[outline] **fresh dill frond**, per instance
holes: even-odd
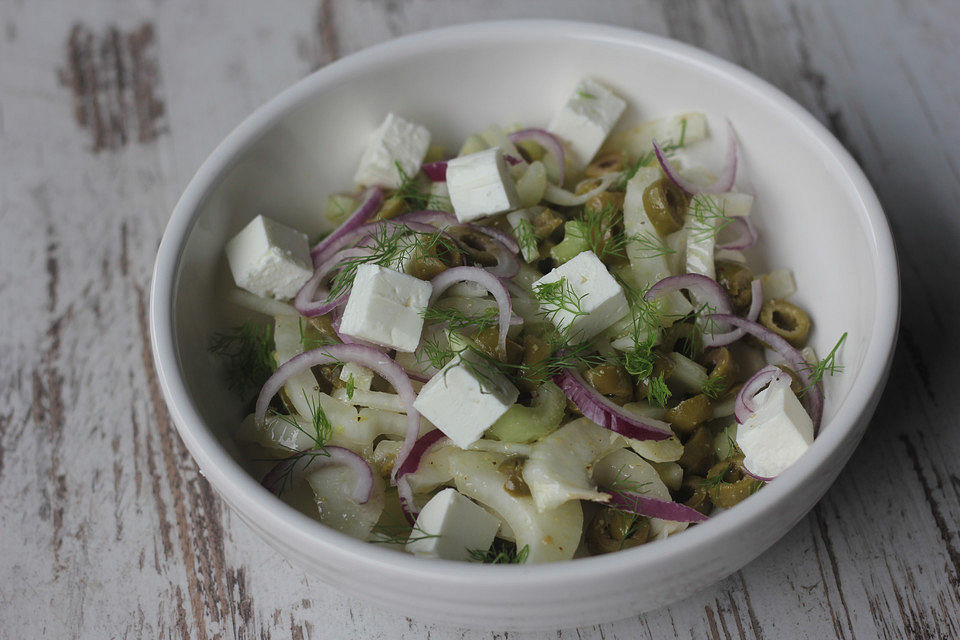
[[[521,215],[516,231],[517,241],[523,255],[531,254],[536,255],[538,252],[538,245],[534,227],[530,221],[525,217]]]
[[[648,522],[649,518],[636,513],[630,513],[631,520],[624,535],[619,542],[619,550],[623,550],[627,542],[639,531],[640,527]]]
[[[805,394],[813,387],[821,383],[825,375],[834,375],[843,371],[843,366],[836,362],[836,357],[839,349],[849,334],[844,332],[828,354],[828,355],[815,364],[807,363],[807,370],[810,381],[808,385],[801,390],[801,395]]]
[[[585,91],[579,90],[578,89],[577,94],[581,97],[587,99],[596,99],[597,96],[591,93]]]
[[[385,512],[384,515],[389,522],[375,524],[371,531],[372,535],[369,541],[380,544],[403,545],[412,542],[441,537],[441,534],[430,534],[417,525],[410,525]]]
[[[585,208],[580,218],[582,238],[589,248],[602,260],[613,258],[626,259],[626,246],[632,242],[632,237],[626,235],[617,228],[622,216],[619,210],[611,205],[606,205],[597,210]]]
[[[653,349],[655,342],[655,336],[651,334],[645,339],[641,341],[637,341],[635,336],[635,344],[633,350],[622,353],[622,365],[627,372],[637,380],[642,380],[648,378],[652,375],[654,366],[657,356]]]
[[[355,379],[353,374],[351,373],[348,378],[345,385],[345,391],[347,395],[348,399],[352,399],[355,391]]]
[[[295,416],[281,413],[271,408],[271,414],[295,427],[310,438],[317,449],[323,449],[332,437],[333,433],[333,425],[319,401],[319,396],[308,396],[307,392],[302,390],[304,400],[311,413],[309,417],[312,431],[305,430]]]
[[[529,554],[529,546],[527,545],[518,550],[515,545],[498,539],[487,549],[468,549],[471,561],[487,564],[523,564],[527,561]]]
[[[682,354],[694,359],[704,350],[704,335],[713,336],[720,332],[719,326],[714,317],[717,308],[705,301],[691,313],[686,316],[684,320],[692,320],[693,332],[685,342]]]
[[[722,375],[708,377],[707,379],[701,386],[701,393],[712,399],[716,400],[720,398],[726,387],[726,381]]]
[[[440,307],[435,305],[425,308],[421,314],[425,320],[435,321],[445,324],[449,330],[458,332],[468,328],[474,328],[479,331],[499,325],[499,316],[497,308],[490,307],[477,315],[469,315],[458,309],[451,307]]]
[[[228,384],[230,389],[242,396],[250,389],[260,387],[276,368],[272,350],[272,326],[268,324],[258,324],[247,320],[241,325],[226,332],[218,332],[213,335],[209,347],[210,352],[225,360]]]
[[[703,488],[709,488],[716,487],[722,484],[726,484],[724,477],[730,469],[730,463],[728,462],[721,472],[704,478],[698,481]]]
[[[633,244],[637,245],[639,249],[641,258],[650,258],[675,254],[676,250],[668,245],[666,241],[662,239],[654,232],[649,230],[642,233],[634,234],[625,238],[624,247]]]
[[[661,407],[665,407],[672,394],[665,381],[665,376],[663,372],[658,375],[650,377],[648,383],[648,399],[651,405]]]
[[[643,494],[647,492],[647,487],[652,484],[649,482],[639,482],[631,480],[628,472],[625,473],[626,463],[618,469],[613,481],[606,485],[605,489],[612,492],[629,492],[639,494]]]
[[[332,278],[327,300],[334,300],[350,290],[355,279],[357,268],[362,264],[374,264],[382,266],[401,264],[418,255],[428,255],[431,251],[442,250],[453,253],[458,250],[454,240],[438,229],[436,232],[415,231],[405,224],[381,225],[372,234],[364,247],[370,250],[370,254],[344,259],[338,266],[339,271]]]
[[[450,200],[441,196],[431,194],[425,186],[417,181],[416,176],[411,176],[406,173],[399,162],[394,162],[402,182],[393,195],[401,200],[411,211],[426,210],[452,211]]]
[[[555,281],[535,285],[533,292],[535,297],[542,303],[540,315],[564,332],[564,328],[556,322],[558,314],[563,311],[573,316],[570,320],[571,322],[578,317],[585,316],[589,313],[583,309],[583,300],[587,294],[579,295],[567,281],[564,276]]]
[[[688,218],[690,222],[690,230],[691,236],[695,241],[700,241],[715,237],[725,228],[733,222],[733,218],[727,215],[725,201],[709,195],[698,194],[691,199],[688,211]]]

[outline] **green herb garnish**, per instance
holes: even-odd
[[[272,326],[248,321],[226,332],[213,334],[209,347],[209,351],[225,360],[228,384],[230,389],[242,396],[248,389],[260,387],[272,373],[276,366],[272,351]]]
[[[840,347],[847,337],[848,333],[844,332],[831,350],[828,355],[815,364],[807,363],[807,370],[810,381],[810,383],[800,391],[802,396],[815,386],[821,383],[826,374],[834,375],[843,371],[843,366],[836,363],[836,356]]]
[[[517,550],[516,546],[511,543],[505,542],[497,539],[489,549],[468,549],[471,561],[487,564],[525,564],[529,555],[529,545],[524,545],[522,549]]]
[[[665,381],[664,373],[661,373],[657,376],[653,376],[649,378],[648,387],[648,399],[652,405],[660,407],[665,407],[672,394]]]

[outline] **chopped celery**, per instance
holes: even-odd
[[[562,264],[568,261],[577,255],[589,249],[589,245],[586,239],[586,232],[584,223],[578,220],[564,222],[564,240],[550,249],[550,255],[558,264]]]
[[[463,156],[478,152],[489,148],[486,142],[479,135],[470,135],[464,142],[457,156]]]
[[[545,382],[539,387],[538,394],[533,406],[529,407],[518,404],[513,405],[487,430],[487,435],[502,441],[523,443],[532,442],[552,432],[558,428],[563,417],[566,399],[559,387],[551,382]]]

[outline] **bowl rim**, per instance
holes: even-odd
[[[826,465],[866,414],[873,410],[889,368],[896,340],[899,315],[899,276],[894,242],[881,205],[864,173],[847,150],[814,116],[776,87],[743,68],[690,45],[637,30],[585,22],[547,19],[521,19],[467,23],[418,32],[377,44],[337,60],[292,85],[247,116],[202,163],[175,206],[159,246],[150,292],[149,326],[156,373],[173,422],[203,474],[233,508],[273,535],[281,535],[287,546],[322,550],[352,562],[353,566],[455,584],[469,583],[473,588],[534,585],[574,579],[582,581],[628,571],[746,527],[762,525],[763,517]],[[874,323],[862,367],[827,430],[822,430],[805,456],[751,499],[680,535],[614,554],[536,565],[494,566],[415,557],[349,537],[303,515],[266,490],[235,461],[206,426],[182,378],[174,331],[174,303],[183,249],[207,197],[248,146],[323,87],[356,72],[371,69],[390,57],[426,53],[464,42],[500,41],[533,32],[538,37],[568,38],[648,50],[715,73],[795,119],[843,171],[837,175],[858,202],[858,219],[866,237],[876,275]]]

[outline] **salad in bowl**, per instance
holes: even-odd
[[[454,155],[432,145],[429,129],[390,112],[368,140],[351,186],[330,196],[323,214],[336,229],[318,239],[260,214],[225,246],[234,285],[225,295],[261,318],[210,338],[233,388],[252,403],[235,436],[262,485],[297,509],[346,534],[416,555],[463,561],[540,563],[613,552],[675,535],[750,497],[802,456],[817,434],[823,411],[823,375],[836,373],[844,334],[822,360],[806,344],[813,320],[790,299],[796,288],[789,269],[760,272],[747,257],[760,236],[752,218],[754,198],[738,179],[739,150],[733,124],[727,123],[721,166],[698,161],[698,147],[710,134],[702,112],[676,114],[611,134],[627,103],[599,81],[582,79],[545,128],[480,126]]]

